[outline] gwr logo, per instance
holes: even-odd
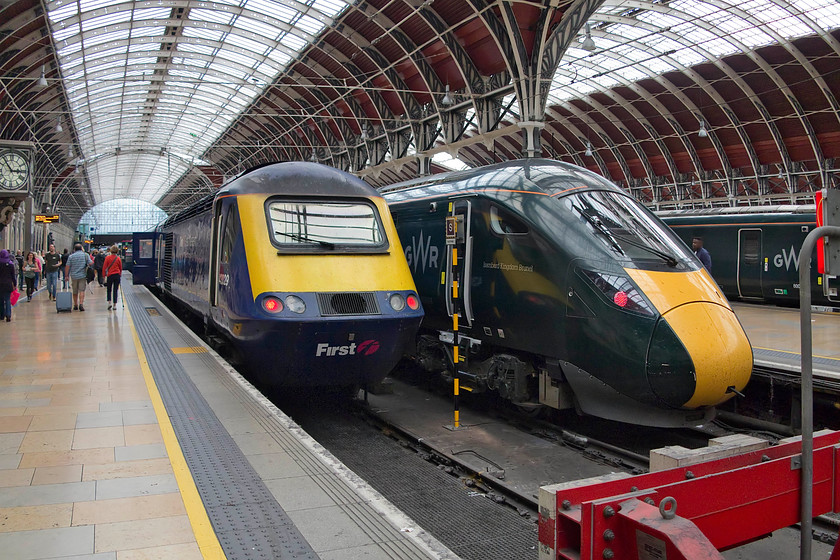
[[[377,340],[367,340],[359,344],[353,343],[346,345],[332,346],[328,343],[319,343],[316,348],[316,357],[329,356],[364,355],[370,355],[378,351],[380,344]]]
[[[427,267],[432,268],[438,268],[438,247],[431,244],[431,237],[426,237],[425,242],[422,230],[420,233],[419,240],[412,236],[410,245],[405,246],[404,251],[409,268],[416,273],[419,264],[423,273]]]
[[[791,263],[798,272],[798,260],[794,246],[792,244],[790,252],[789,254],[785,249],[782,249],[782,253],[774,255],[774,265],[778,268],[784,267],[786,270],[790,270]]]

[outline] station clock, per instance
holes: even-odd
[[[11,190],[21,190],[27,188],[30,171],[30,163],[26,154],[16,150],[5,149],[0,152],[0,189]]]

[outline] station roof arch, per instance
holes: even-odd
[[[339,0],[155,0],[0,0],[0,66],[2,106],[0,140],[31,143],[35,161],[34,196],[39,203],[47,197],[68,223],[77,223],[85,211],[109,199],[137,198],[172,213],[219,187],[229,177],[252,165],[279,160],[314,160],[356,173],[378,187],[456,166],[470,167],[521,157],[550,157],[583,165],[615,181],[652,208],[807,203],[819,187],[838,187],[837,162],[840,153],[840,4],[832,0],[626,0],[592,1],[376,0],[362,3]]]

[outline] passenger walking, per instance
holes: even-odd
[[[44,273],[46,277],[49,297],[50,301],[55,301],[56,297],[59,273],[61,262],[61,256],[56,252],[54,244],[49,246],[49,251],[44,257],[45,262],[44,269]]]
[[[69,256],[68,250],[66,247],[61,254],[61,260],[60,269],[62,280],[62,289],[66,290],[68,286],[68,280],[66,272],[66,268],[67,260]]]
[[[73,310],[84,311],[84,306],[85,292],[87,284],[87,268],[93,266],[93,262],[90,256],[84,251],[81,243],[74,244],[74,252],[68,258],[66,268],[66,274],[70,277],[70,281],[73,298]]]
[[[712,263],[710,253],[703,246],[703,237],[692,237],[692,249],[694,250],[695,254],[709,273],[711,273]]]
[[[17,262],[18,280],[17,285],[21,287],[24,285],[23,268],[24,256],[21,250],[17,250],[15,258],[16,258]]]
[[[26,287],[27,301],[31,301],[32,295],[36,289],[36,282],[37,276],[40,271],[40,263],[34,252],[30,251],[27,254],[23,264],[24,276]]]
[[[107,288],[106,301],[108,301],[108,310],[115,309],[117,304],[121,278],[122,268],[122,262],[119,255],[119,249],[117,245],[113,245],[110,249],[110,254],[105,258],[103,266],[103,273],[106,278],[106,284]]]
[[[45,260],[42,254],[42,251],[34,251],[35,257],[38,261],[39,265],[39,269],[36,274],[35,281],[35,286],[36,292],[40,287],[40,283],[44,277],[44,272]]]
[[[104,251],[94,250],[93,255],[94,268],[96,272],[96,278],[100,286],[104,286],[103,272],[103,268],[105,259]]]
[[[12,314],[11,295],[17,285],[18,276],[16,271],[15,260],[8,250],[4,249],[0,251],[0,321],[4,320],[10,323]]]

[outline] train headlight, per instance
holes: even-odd
[[[288,295],[285,299],[286,307],[291,311],[298,314],[301,314],[305,312],[306,308],[305,302],[299,297],[294,295]]]
[[[405,299],[402,295],[398,293],[393,293],[389,298],[389,302],[392,308],[396,311],[400,311],[405,308],[406,303]]]
[[[417,310],[420,306],[420,302],[417,296],[413,294],[407,295],[406,301],[409,308],[413,310]]]
[[[580,269],[581,273],[592,282],[597,289],[601,292],[616,306],[629,311],[648,316],[655,316],[653,307],[637,288],[630,282],[629,278],[619,275],[609,274]]]
[[[262,307],[268,312],[274,314],[281,312],[283,309],[283,303],[277,298],[273,296],[266,296],[262,301]]]

